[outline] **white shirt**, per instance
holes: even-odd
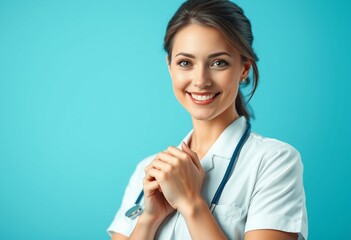
[[[307,215],[303,182],[303,167],[299,152],[288,144],[274,139],[263,137],[255,133],[251,132],[239,155],[233,171],[222,193],[213,214],[224,233],[230,239],[240,240],[244,238],[244,233],[251,230],[264,229],[273,229],[288,232],[294,232],[299,234],[299,240],[307,239],[308,230]],[[202,189],[202,195],[209,205],[223,177],[234,150],[246,128],[246,121],[244,117],[240,117],[225,129],[200,162],[206,172],[205,178]],[[113,221],[107,230],[110,236],[114,231],[129,237],[138,219],[131,220],[124,215],[126,211],[133,206],[141,190],[144,176],[144,169],[154,158],[156,154],[148,157],[139,163],[128,184],[120,207]],[[167,240],[172,239],[186,240],[191,238],[184,219],[179,212],[175,212],[165,220],[158,230],[155,239]],[[182,141],[188,143],[193,131],[192,129]]]

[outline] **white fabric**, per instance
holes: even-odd
[[[270,138],[265,138],[255,133],[251,132],[239,155],[234,170],[225,187],[217,205],[213,213],[218,223],[228,238],[237,240],[244,239],[244,233],[251,230],[260,229],[271,229],[299,233],[299,240],[307,239],[308,229],[307,216],[303,183],[303,166],[298,151],[286,143]],[[202,195],[209,205],[221,181],[234,150],[246,127],[246,121],[244,117],[240,117],[226,128],[201,161],[202,165],[206,172],[206,176],[203,184]],[[121,206],[113,221],[107,230],[110,236],[114,231],[129,236],[133,230],[137,220],[131,220],[123,215],[127,210],[132,207],[142,188],[145,166],[149,164],[156,155],[152,155],[139,163],[125,191]],[[191,239],[184,219],[180,213],[176,212],[168,217],[160,227],[155,238],[163,240],[174,239],[184,240]],[[183,141],[188,142],[192,134],[191,130]]]

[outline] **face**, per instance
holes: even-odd
[[[169,64],[169,69],[172,80],[173,88],[176,97],[181,104],[191,115],[193,119],[200,120],[211,120],[215,119],[232,120],[238,116],[235,106],[235,100],[237,96],[240,80],[247,77],[251,64],[242,62],[239,52],[227,42],[221,32],[214,28],[195,24],[191,24],[181,29],[175,36],[172,51],[172,58]]]

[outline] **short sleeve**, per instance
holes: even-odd
[[[130,176],[129,182],[125,190],[121,205],[114,218],[110,226],[108,227],[107,232],[111,238],[113,233],[118,233],[122,234],[126,236],[130,236],[136,224],[136,219],[133,220],[125,216],[125,212],[133,206],[142,189],[144,174],[144,169],[152,157],[152,156],[139,163],[131,177]]]
[[[247,220],[245,228],[245,232],[252,230],[263,229],[272,229],[287,232],[299,233],[299,240],[307,240],[307,217],[304,188],[303,185],[303,167],[300,155],[298,151],[288,144],[283,143],[268,154],[265,155],[259,168],[255,186],[251,199],[248,211]]]

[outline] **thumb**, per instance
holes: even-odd
[[[186,153],[191,157],[192,161],[199,170],[202,169],[201,163],[200,162],[196,153],[191,150],[187,144],[183,141],[181,147],[182,145],[182,150]]]

